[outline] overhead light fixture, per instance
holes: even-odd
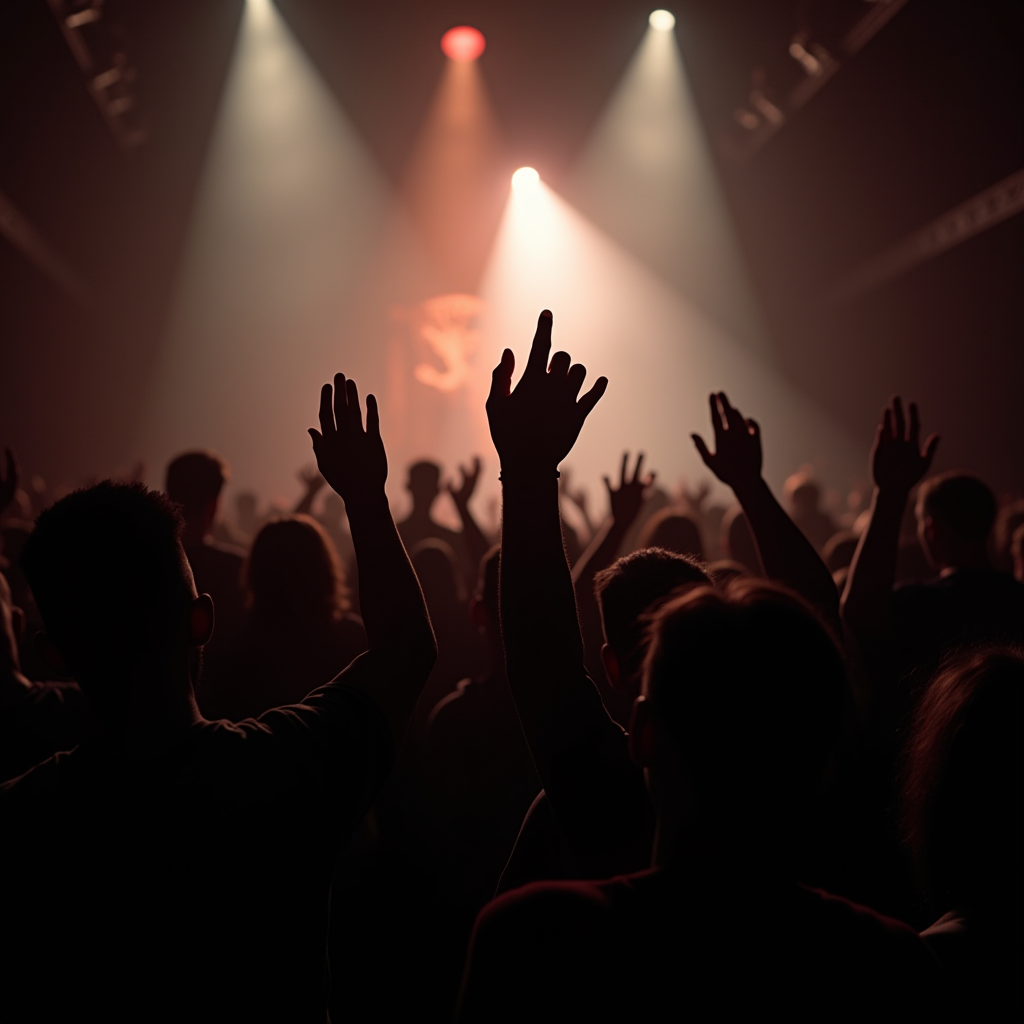
[[[667,10],[659,9],[652,12],[649,17],[649,23],[652,29],[661,32],[670,32],[674,27],[676,23],[675,16]]]

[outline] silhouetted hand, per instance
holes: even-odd
[[[642,452],[638,454],[632,477],[628,476],[628,459],[629,455],[628,451],[623,453],[620,475],[620,482],[618,488],[613,487],[609,476],[602,477],[608,492],[612,517],[616,523],[628,525],[634,521],[642,508],[645,490],[653,484],[657,475],[652,472],[645,479],[641,479],[640,474],[644,456]]]
[[[12,448],[5,447],[5,472],[0,475],[0,513],[6,510],[14,500],[20,484],[20,472],[16,456]]]
[[[314,495],[320,491],[326,482],[323,476],[315,465],[308,465],[299,470],[298,477],[308,495]]]
[[[450,481],[446,486],[458,510],[466,508],[476,488],[481,471],[481,461],[478,456],[474,456],[472,464],[469,469],[461,465],[459,466],[460,482],[457,489]]]
[[[333,392],[330,384],[322,385],[319,416],[320,430],[309,428],[319,471],[336,492],[345,500],[382,493],[387,475],[387,459],[379,428],[379,415],[375,397],[371,393],[366,400],[366,425],[364,430],[356,383],[342,374],[335,374]]]
[[[526,368],[514,391],[510,387],[516,359],[510,349],[506,349],[492,375],[492,383],[486,406],[491,435],[500,458],[503,472],[554,472],[573,446],[587,417],[607,389],[607,379],[601,376],[589,391],[576,400],[586,376],[586,369],[580,364],[572,365],[570,357],[566,352],[556,352],[548,365],[551,342],[552,314],[546,310],[541,313]]]
[[[930,434],[922,450],[920,446],[920,423],[916,403],[910,403],[909,431],[906,427],[900,396],[894,396],[892,404],[884,409],[882,419],[877,430],[871,454],[872,475],[875,483],[880,489],[909,492],[913,487],[927,472],[932,462],[939,440],[938,434]]]
[[[690,435],[704,463],[720,481],[731,487],[734,491],[760,479],[762,464],[762,452],[759,425],[752,419],[745,419],[729,402],[724,392],[709,395],[710,410],[715,440],[715,454],[709,451],[702,437],[697,434]]]

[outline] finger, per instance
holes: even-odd
[[[550,310],[543,310],[539,316],[536,330],[526,368],[523,376],[536,376],[546,371],[551,347],[551,337],[553,318]]]
[[[321,390],[319,415],[320,431],[323,436],[330,436],[335,430],[335,423],[333,409],[333,392],[332,385],[325,383]]]
[[[313,428],[308,428],[308,432],[311,438],[314,454],[318,454],[319,447],[323,439],[320,432]]]
[[[916,402],[909,403],[909,439],[916,449],[919,443],[920,431],[919,411]]]
[[[923,454],[924,464],[924,472],[927,473],[930,467],[941,437],[937,434],[931,434],[926,441]]]
[[[894,420],[892,408],[886,408],[883,415],[883,421],[880,427],[881,435],[885,440],[891,440],[893,437],[893,426]]]
[[[710,469],[712,466],[713,457],[707,447],[701,435],[692,433],[691,437],[697,450],[703,461]]]
[[[747,418],[746,423],[749,434],[756,439],[760,439],[760,427],[756,420],[752,418]]]
[[[709,402],[712,424],[715,437],[716,450],[721,447],[722,435],[724,430],[721,410],[718,395],[713,392],[709,397]]]
[[[488,401],[503,397],[509,397],[511,386],[511,380],[515,365],[515,359],[512,350],[505,348],[499,363],[492,372],[492,381]]]
[[[598,378],[593,387],[581,397],[577,404],[577,408],[584,419],[587,417],[604,394],[608,385],[608,379],[602,376]]]
[[[362,416],[356,382],[352,379],[346,380],[346,390],[349,424],[354,431],[361,433],[363,429]]]
[[[580,364],[574,364],[569,371],[566,380],[566,394],[575,401],[583,385],[586,375],[586,369]]]
[[[895,438],[901,441],[905,439],[905,421],[902,403],[900,398],[897,394],[893,399],[894,422]]]
[[[628,463],[628,451],[624,451],[622,458],[622,462],[620,472],[620,487],[624,487],[627,481]]]
[[[652,471],[648,476],[646,480],[643,485],[645,489],[653,486],[657,478],[657,474],[656,471]]]
[[[347,406],[346,383],[345,374],[335,374],[334,383],[334,413],[336,428],[339,432],[345,432],[347,428]]]
[[[570,369],[571,361],[569,354],[563,351],[558,351],[552,356],[548,371],[549,377],[561,380],[565,380]]]
[[[379,415],[379,409],[375,395],[371,393],[366,396],[366,431],[368,435],[374,438],[379,438],[380,434]]]
[[[472,475],[475,477],[479,475],[481,471],[482,465],[481,458],[478,456],[474,456],[472,466]]]
[[[731,405],[725,393],[723,391],[720,396],[723,412],[728,428],[741,433],[745,432],[745,421],[737,409]]]
[[[639,452],[637,458],[637,460],[633,475],[633,484],[638,483],[644,458],[644,452]]]
[[[605,474],[602,478],[610,498],[614,494],[613,486],[609,477]]]

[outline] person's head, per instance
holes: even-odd
[[[667,508],[651,516],[645,524],[640,534],[639,548],[659,548],[691,556],[703,562],[704,556],[703,545],[698,524],[690,516],[680,513],[677,509]]]
[[[427,538],[414,546],[409,558],[420,582],[428,609],[436,625],[460,619],[464,623],[465,609],[464,600],[455,553],[447,542],[436,538]]]
[[[749,577],[734,580],[723,588],[699,587],[671,599],[654,613],[644,669],[642,694],[635,703],[630,739],[633,756],[644,767],[659,816],[699,824],[696,831],[734,848],[739,855],[768,860],[785,854],[799,813],[817,791],[837,739],[846,686],[844,664],[833,637],[808,605],[794,594],[774,584]],[[753,837],[748,854],[742,840]]]
[[[695,558],[658,548],[645,548],[623,557],[596,575],[594,584],[602,621],[605,642],[600,653],[610,685],[634,697],[639,690],[641,670],[646,648],[647,622],[645,615],[680,587],[707,584],[711,581],[704,567]]]
[[[744,565],[752,574],[760,574],[761,570],[760,558],[755,541],[746,516],[741,507],[737,505],[729,509],[723,518],[721,529],[721,547],[726,558]]]
[[[1016,500],[1005,505],[999,510],[993,532],[993,545],[999,569],[1014,572],[1012,547],[1015,534],[1024,523],[1024,500]]]
[[[344,572],[333,544],[321,526],[308,515],[288,515],[265,524],[255,536],[244,570],[244,581],[250,606],[260,624],[275,623],[285,628],[304,627],[322,627],[339,619],[348,606]]]
[[[1001,908],[1016,921],[1021,907],[1021,866],[1024,862],[1021,838],[1022,716],[1024,709],[1024,650],[998,647],[971,650],[946,663],[931,683],[918,708],[907,751],[903,793],[904,832],[925,887],[939,910],[957,910],[986,914]]]
[[[93,704],[139,703],[159,696],[139,688],[178,685],[195,667],[194,650],[209,640],[213,627],[213,605],[208,595],[198,596],[180,540],[184,525],[179,508],[164,495],[137,484],[106,482],[74,492],[41,513],[20,557],[46,631],[37,638],[37,649],[56,671],[75,676]]]
[[[990,488],[978,478],[962,472],[947,472],[926,480],[919,488],[916,506],[919,539],[931,563],[938,569],[982,566],[988,564],[987,541],[995,519],[997,507],[995,498]]]
[[[428,514],[440,491],[441,470],[439,465],[431,461],[422,460],[412,464],[409,468],[407,487],[413,499],[414,511],[424,515]]]
[[[839,570],[848,568],[851,564],[858,544],[858,536],[851,531],[844,530],[836,533],[826,542],[822,552],[822,558],[830,573],[834,574]]]
[[[812,513],[818,510],[821,497],[820,487],[809,472],[802,470],[788,476],[784,486],[784,494],[794,514],[798,515]]]
[[[181,506],[188,534],[205,535],[213,525],[221,492],[229,476],[227,464],[215,453],[208,451],[193,451],[180,454],[168,465],[165,490],[170,499]]]

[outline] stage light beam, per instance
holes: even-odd
[[[652,12],[649,17],[649,24],[655,31],[664,32],[669,32],[674,28],[676,21],[675,16],[669,11],[663,9],[659,9]]]
[[[441,48],[443,52],[449,59],[458,63],[469,63],[478,59],[483,53],[486,47],[486,41],[481,31],[469,26],[459,26],[446,31],[441,40]]]

